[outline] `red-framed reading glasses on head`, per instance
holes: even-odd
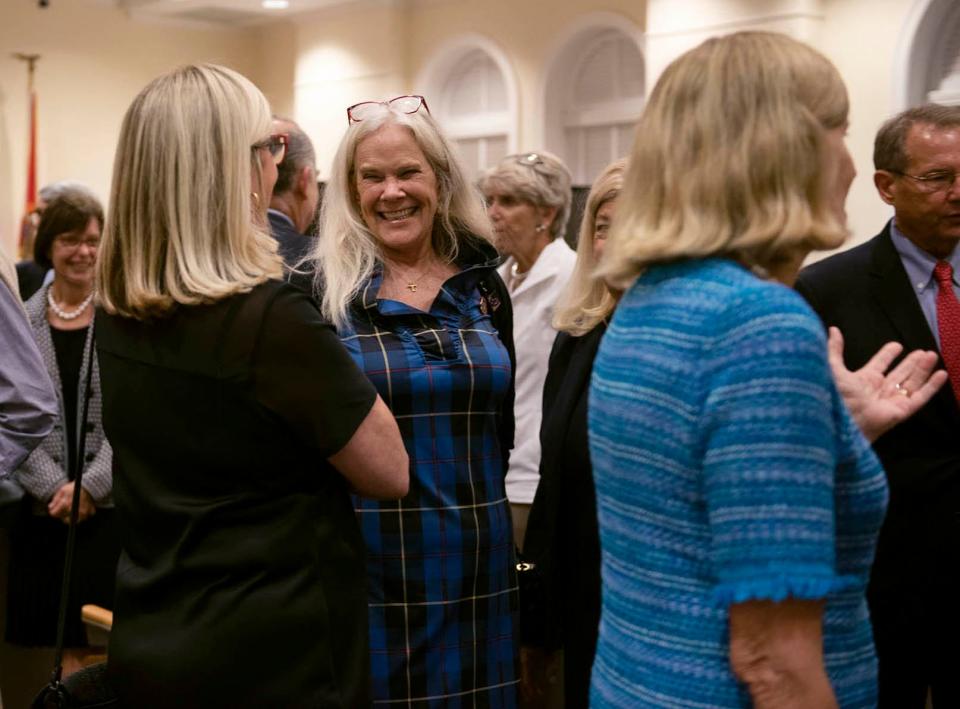
[[[347,108],[348,124],[360,122],[374,115],[378,107],[386,107],[407,114],[412,114],[418,112],[422,106],[429,115],[430,111],[424,96],[419,95],[406,95],[396,97],[387,101],[366,101],[355,104]]]

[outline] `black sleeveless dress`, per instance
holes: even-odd
[[[286,284],[268,282],[247,293],[210,305],[178,308],[169,318],[148,322],[97,314],[98,341],[104,400],[104,423],[117,463],[113,485],[122,545],[117,580],[117,596],[109,656],[109,679],[126,707],[351,707],[368,705],[369,674],[363,544],[344,480],[325,460],[347,443],[374,403],[375,393],[306,295]]]

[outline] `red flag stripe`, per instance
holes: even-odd
[[[29,150],[27,172],[26,207],[26,213],[29,214],[35,209],[37,200],[36,157],[37,129],[37,100],[35,89],[30,96],[30,125]]]

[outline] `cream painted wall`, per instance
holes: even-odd
[[[314,140],[321,176],[328,174],[335,149],[346,127],[345,107],[361,100],[389,98],[400,93],[423,91],[413,83],[439,47],[462,34],[481,34],[500,47],[510,58],[520,94],[518,149],[540,148],[543,140],[543,118],[540,107],[548,61],[563,37],[568,36],[587,13],[615,12],[642,30],[645,14],[644,0],[565,0],[535,1],[501,0],[457,0],[429,2],[391,3],[350,11],[327,11],[295,18],[295,56],[294,117]],[[262,84],[268,96],[281,90],[270,80]]]
[[[35,79],[39,97],[38,146],[38,186],[61,179],[76,179],[90,186],[103,199],[107,199],[119,126],[127,106],[139,90],[156,75],[186,62],[205,61],[221,62],[249,75],[257,71],[259,49],[250,30],[189,29],[179,26],[131,22],[123,12],[101,3],[77,0],[54,2],[46,11],[25,0],[1,0],[0,5],[0,245],[12,251],[16,242],[25,196],[27,146],[26,66],[9,55],[16,51],[42,54]]]
[[[519,111],[518,150],[543,149],[544,133],[544,120],[542,109],[547,73],[550,63],[565,41],[593,15],[611,12],[624,18],[626,25],[633,25],[641,33],[645,25],[646,3],[642,0],[608,0],[604,2],[589,0],[552,0],[548,3],[511,0],[472,0],[430,6],[414,15],[412,26],[412,50],[411,63],[414,77],[422,70],[438,47],[459,35],[473,32],[486,36],[502,48],[513,64],[519,96]]]
[[[875,133],[880,124],[896,110],[893,96],[896,50],[905,30],[905,19],[917,0],[682,0],[649,0],[647,24],[647,52],[648,86],[652,87],[656,77],[674,57],[712,35],[745,29],[760,29],[784,32],[817,46],[836,64],[848,87],[851,103],[851,121],[847,143],[859,171],[847,200],[848,222],[852,235],[845,248],[867,240],[877,233],[892,211],[878,199],[872,183],[872,146]],[[812,261],[826,254],[813,254]]]
[[[782,32],[798,39],[816,44],[819,37],[819,29],[824,17],[823,5],[830,0],[680,0],[649,0],[647,22],[647,86],[652,87],[662,71],[673,59],[711,36],[748,29]]]
[[[821,34],[821,48],[839,68],[847,86],[851,102],[850,125],[847,143],[858,171],[847,202],[848,223],[853,235],[846,247],[865,241],[878,233],[893,211],[879,199],[872,181],[873,173],[872,154],[874,137],[881,123],[899,109],[894,104],[895,50],[901,38],[905,20],[914,0],[829,0],[825,4],[826,12]]]
[[[411,83],[425,69],[434,53],[459,35],[481,34],[502,50],[512,67],[519,92],[518,150],[540,148],[544,139],[543,93],[548,65],[559,48],[592,13],[613,12],[645,34],[648,90],[669,61],[710,35],[751,27],[782,31],[817,45],[835,62],[849,87],[852,109],[848,143],[859,172],[850,192],[848,211],[852,237],[848,245],[860,243],[876,233],[890,212],[877,198],[872,185],[871,145],[877,127],[893,110],[894,56],[906,18],[915,0],[686,0],[612,1],[600,4],[586,0],[554,0],[546,13],[542,2],[455,0],[413,3],[404,14],[389,6],[335,15],[323,13],[297,21],[296,37],[295,115],[317,143],[319,167],[325,172],[344,128],[343,108],[356,101],[423,89]]]
[[[296,26],[292,23],[285,22],[268,25],[258,29],[255,34],[257,65],[248,76],[261,88],[269,102],[274,114],[293,118],[295,110],[295,77],[297,61],[297,35]]]
[[[294,26],[295,50],[293,85],[293,116],[313,140],[317,155],[317,164],[321,177],[328,175],[334,152],[347,126],[346,107],[365,100],[388,98],[408,91],[405,29],[410,16],[398,5],[376,5],[348,12],[326,12],[314,15],[298,16]],[[265,83],[268,93],[274,89]]]
[[[562,44],[599,13],[610,13],[643,34],[649,79],[653,79],[674,56],[709,35],[752,25],[776,29],[813,41],[837,64],[850,90],[852,109],[849,144],[859,171],[847,205],[854,244],[874,235],[889,213],[876,196],[871,183],[871,143],[878,124],[893,111],[894,58],[906,18],[916,0],[648,0],[423,0],[371,3],[364,7],[320,12],[248,30],[204,30],[131,21],[107,4],[82,0],[59,1],[48,11],[39,11],[31,2],[0,2],[0,216],[0,244],[13,246],[24,196],[26,149],[25,67],[8,56],[11,51],[40,52],[44,57],[37,68],[40,97],[39,182],[73,178],[89,183],[103,198],[107,197],[116,135],[122,115],[132,97],[150,78],[179,63],[203,60],[223,62],[247,74],[263,89],[276,112],[296,118],[316,142],[320,175],[328,175],[331,158],[346,126],[344,107],[352,103],[419,89],[414,83],[439,47],[464,34],[481,35],[501,49],[514,74],[519,97],[517,149],[538,149],[544,141],[543,95],[548,66]]]

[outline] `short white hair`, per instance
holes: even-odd
[[[562,160],[554,154],[544,151],[507,155],[496,165],[484,172],[480,180],[480,188],[485,193],[496,189],[537,207],[555,208],[557,213],[549,228],[550,238],[556,238],[564,233],[571,214],[572,190],[572,179],[570,171]]]

